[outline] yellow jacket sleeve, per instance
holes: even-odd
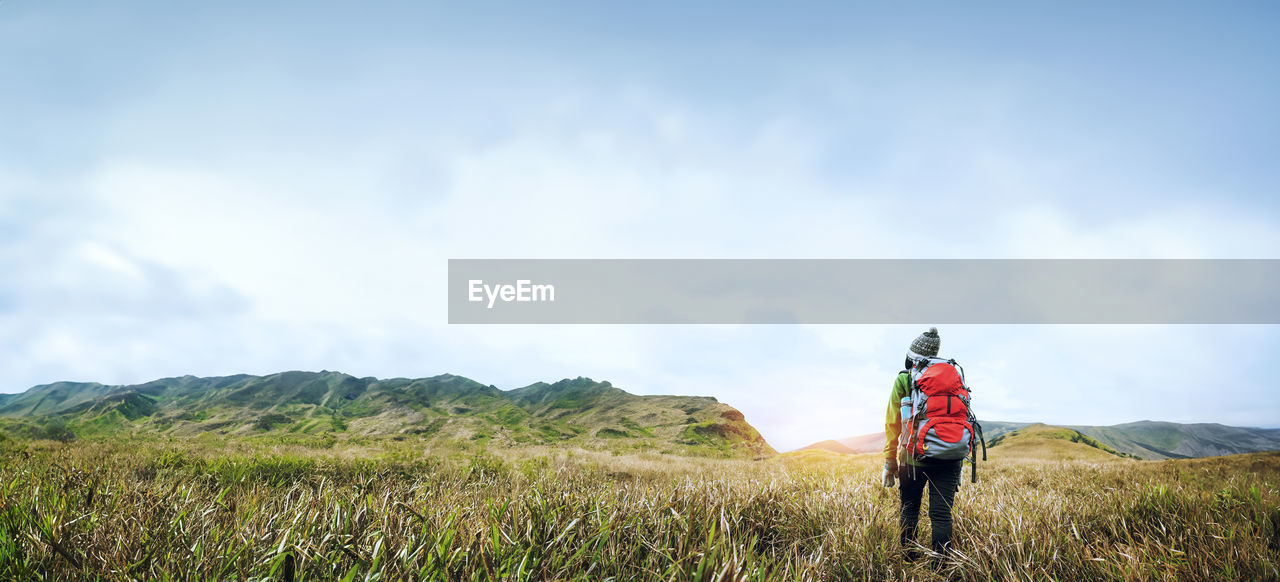
[[[907,385],[909,381],[909,375],[905,372],[900,372],[894,381],[886,411],[885,431],[886,441],[884,452],[887,464],[896,465],[897,461],[898,439],[901,428],[901,399],[907,395]]]

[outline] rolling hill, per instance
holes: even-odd
[[[1117,453],[1141,459],[1156,460],[1175,458],[1190,458],[1280,450],[1280,429],[1235,427],[1218,424],[1182,424],[1167,422],[1142,421],[1110,426],[1092,426],[1072,425],[1060,427],[1080,434]],[[881,432],[831,441],[850,449],[849,454],[882,451],[886,435]],[[989,445],[1004,436],[1036,425],[1029,423],[982,421],[985,437]],[[817,447],[818,442],[804,449]]]
[[[809,445],[797,450],[819,450],[842,454],[855,454],[859,452],[838,441],[832,440],[825,440]]]
[[[1009,428],[1013,423],[1000,423],[999,433],[994,439],[988,439],[987,460],[994,461],[1034,462],[1080,461],[1097,462],[1119,461],[1133,457],[1119,452],[1076,430],[1042,424],[1017,424],[1017,428]],[[871,447],[872,437],[877,437],[874,451],[856,451],[839,441],[827,440],[781,455],[780,460],[798,461],[803,460],[808,463],[833,462],[841,458],[849,459],[853,455],[879,453],[882,449],[882,435],[867,435],[861,439],[867,441],[867,448]]]
[[[357,378],[343,373],[290,371],[264,376],[240,375],[206,378],[187,376],[125,386],[64,382],[42,385],[0,399],[0,428],[12,435],[61,438],[108,437],[122,434],[185,437],[204,435],[253,438],[269,436],[305,439],[371,437],[491,443],[500,445],[565,444],[735,455],[769,455],[775,452],[737,410],[710,397],[634,395],[603,382],[581,377],[505,391],[464,377],[447,374],[426,378]]]
[[[1129,457],[1073,429],[1037,423],[1004,433],[988,441],[988,458],[993,460],[1000,459],[1034,460],[1062,460],[1105,461],[1116,460]]]
[[[817,448],[848,454],[879,452],[883,450],[885,445],[885,432],[874,433],[832,440],[823,441],[809,445],[796,450],[803,450]],[[1028,425],[1031,423],[1016,423],[993,421],[983,421],[984,436],[988,441],[1005,433]],[[825,443],[835,443],[848,450],[838,450]]]
[[[1068,426],[1071,428],[1107,444],[1116,450],[1146,459],[1192,458],[1280,450],[1280,429],[1235,427],[1218,424],[1183,424],[1143,420],[1138,422],[1109,426]]]
[[[885,434],[882,432],[872,434],[846,438],[835,441],[851,450],[851,452],[860,453],[877,452],[882,451],[885,445]]]

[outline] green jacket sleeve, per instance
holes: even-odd
[[[886,440],[884,451],[887,464],[897,464],[897,445],[899,434],[901,430],[901,420],[900,415],[901,399],[907,395],[907,384],[909,376],[905,373],[899,373],[893,384],[886,412],[885,430]]]

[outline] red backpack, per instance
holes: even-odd
[[[980,425],[970,409],[970,390],[965,383],[962,368],[955,361],[933,357],[921,359],[911,370],[903,371],[909,373],[909,395],[902,401],[902,414],[903,430],[900,437],[900,445],[916,462],[927,459],[946,460],[959,460],[970,456],[973,467],[973,479],[976,483],[976,442],[981,440],[984,462],[986,458],[985,442]]]

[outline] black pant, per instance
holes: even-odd
[[[904,547],[915,539],[923,491],[927,482],[929,491],[929,516],[932,527],[932,549],[942,554],[949,546],[952,533],[952,505],[955,494],[958,489],[963,461],[956,460],[915,467],[904,465],[899,468],[901,510],[900,523],[901,533],[900,538]]]

